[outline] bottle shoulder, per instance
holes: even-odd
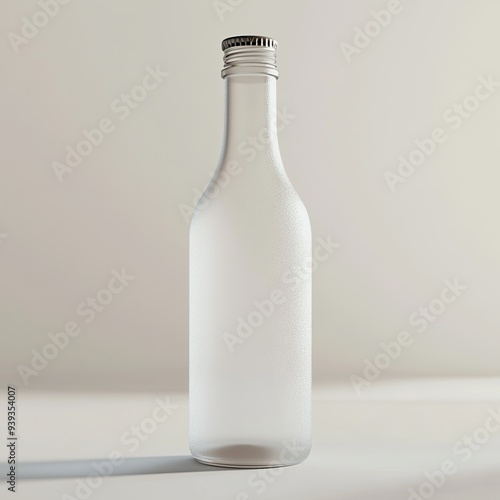
[[[304,204],[285,172],[283,165],[279,163],[271,164],[247,165],[234,162],[226,162],[219,165],[197,204],[194,211],[191,224],[198,220],[213,216],[223,217],[225,213],[230,213],[232,218],[239,214],[243,217],[264,218],[296,220],[309,226],[309,217]]]

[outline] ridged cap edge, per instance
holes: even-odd
[[[262,47],[271,48],[275,50],[278,48],[278,44],[276,40],[272,38],[263,36],[253,35],[245,35],[241,36],[236,36],[227,38],[222,41],[222,50],[224,51],[229,48],[239,46],[255,46]]]

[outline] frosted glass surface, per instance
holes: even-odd
[[[250,162],[241,162],[242,169],[216,196],[208,197],[229,173],[234,157],[232,143],[238,144],[240,136],[226,142],[219,166],[192,219],[190,231],[190,448],[196,459],[214,464],[253,467],[288,465],[302,461],[310,450],[311,332],[311,232],[307,212],[284,172],[276,137]],[[244,98],[247,113],[259,113],[259,106],[267,108],[274,98],[274,79],[259,78],[253,87],[241,76],[229,84],[242,87],[229,92],[228,98]],[[246,130],[233,127],[232,132],[245,135]],[[298,280],[290,278],[299,269],[302,277]],[[256,96],[255,106],[249,105],[249,96]]]

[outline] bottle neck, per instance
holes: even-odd
[[[234,155],[242,155],[245,148],[254,148],[258,151],[273,149],[278,150],[277,127],[276,80],[274,76],[259,74],[238,74],[225,77],[225,109],[224,132],[224,149],[226,153]]]

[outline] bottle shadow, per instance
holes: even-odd
[[[66,461],[32,462],[19,463],[17,467],[17,476],[19,480],[40,479],[72,478],[92,476],[110,476],[177,473],[226,471],[235,469],[207,465],[200,463],[190,456],[143,457],[131,458],[122,458],[113,462],[109,459],[74,460]],[[7,470],[7,466],[2,463],[2,473]]]

